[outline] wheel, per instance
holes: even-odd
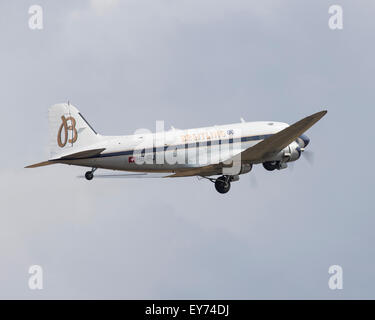
[[[215,182],[215,187],[218,192],[223,194],[228,192],[230,189],[230,185],[231,187],[229,180],[224,176],[220,176],[222,177],[217,178]]]
[[[85,178],[88,180],[92,180],[94,176],[94,175],[92,171],[89,171],[85,173]]]
[[[277,162],[265,162],[264,161],[263,166],[266,170],[271,171],[275,170],[277,167]]]

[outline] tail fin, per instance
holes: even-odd
[[[61,104],[56,104],[49,108],[49,124],[50,146],[51,159],[61,157],[85,149],[89,146],[100,142],[100,136],[90,125],[81,114],[78,109],[72,105],[65,103]]]

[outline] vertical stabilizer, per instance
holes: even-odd
[[[85,147],[90,148],[90,146],[100,142],[100,136],[90,125],[81,114],[77,108],[70,104],[66,103],[56,104],[49,108],[49,127],[50,143],[49,141],[50,155],[51,159],[58,158],[68,154],[78,152],[85,149]]]

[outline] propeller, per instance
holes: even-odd
[[[314,163],[314,152],[309,150],[307,150],[302,153],[302,154],[306,159],[310,165],[313,165]]]
[[[311,166],[314,164],[314,152],[310,150],[306,150],[302,149],[301,152],[301,157],[304,157]],[[288,167],[290,167],[292,171],[294,170],[295,162],[288,162]]]
[[[257,188],[259,185],[256,177],[253,172],[250,172],[250,186],[253,188]]]

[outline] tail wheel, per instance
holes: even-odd
[[[93,172],[91,171],[87,171],[85,174],[85,178],[88,180],[92,180],[94,176]]]
[[[222,177],[217,178],[215,182],[215,187],[218,192],[223,194],[228,192],[230,190],[230,186],[231,186],[230,182],[228,178],[224,176],[220,176]]]

